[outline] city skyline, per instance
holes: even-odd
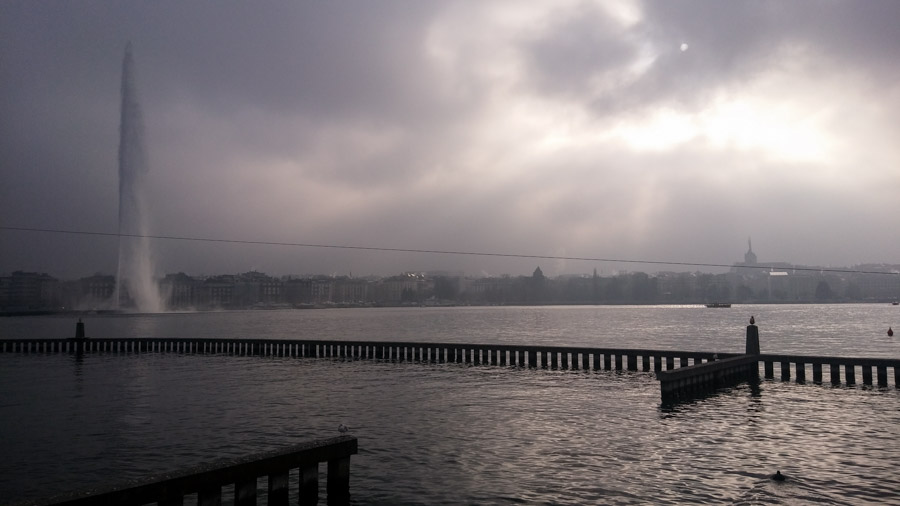
[[[601,276],[614,276],[619,274],[642,273],[653,275],[668,273],[700,273],[719,274],[742,269],[746,272],[772,270],[820,271],[824,272],[869,274],[880,272],[898,274],[898,265],[887,262],[874,262],[843,266],[825,266],[768,259],[759,260],[752,246],[752,238],[747,238],[748,249],[743,255],[743,261],[738,260],[728,263],[699,263],[644,259],[595,259],[580,257],[560,257],[523,255],[512,253],[488,253],[449,251],[445,252],[436,251],[396,250],[360,246],[306,245],[296,245],[288,243],[261,243],[266,246],[322,248],[326,249],[381,250],[422,255],[436,255],[495,256],[524,263],[525,269],[515,272],[510,270],[493,273],[476,273],[438,266],[426,269],[402,269],[392,272],[340,272],[320,272],[297,270],[286,272],[272,272],[254,268],[231,271],[203,271],[195,272],[177,268],[155,274],[157,279],[170,275],[190,272],[191,276],[201,278],[248,273],[263,273],[278,278],[324,276],[331,277],[384,278],[408,274],[423,274],[475,278],[531,275],[535,267],[545,270],[550,266],[548,276],[553,277],[582,276],[600,273]],[[65,277],[51,271],[33,272],[52,275],[61,279],[75,279],[93,276],[108,276],[115,273],[98,269],[90,270],[81,275]],[[13,272],[32,272],[27,269],[13,267],[4,271],[0,271],[0,275],[8,275]],[[567,264],[571,269],[565,272],[553,271],[552,265]],[[166,238],[170,240],[199,241],[206,242],[210,239],[185,238]],[[212,239],[210,241],[241,244],[246,241]],[[101,236],[116,237],[115,233],[102,233]],[[44,231],[50,233],[72,233],[56,231]],[[597,265],[617,267],[603,269]]]
[[[406,252],[398,250],[465,251],[561,258],[541,263],[547,275],[648,268],[608,262],[583,264],[572,257],[728,265],[740,257],[739,245],[750,235],[766,260],[829,267],[898,262],[900,235],[893,233],[900,210],[900,155],[893,145],[900,132],[898,74],[900,4],[891,1],[833,2],[573,0],[543,4],[500,1],[478,2],[281,3],[193,5],[164,1],[142,5],[99,1],[75,8],[31,1],[0,4],[0,27],[7,43],[0,45],[0,139],[4,183],[0,190],[0,271],[51,272],[66,279],[115,270],[118,239],[110,236],[26,232],[24,228],[109,233],[117,229],[116,154],[121,53],[131,40],[146,133],[149,234],[252,242],[360,246],[374,249],[277,247],[272,245],[154,240],[158,277],[168,272],[389,273],[449,269],[476,275],[526,274],[536,267],[534,259]]]

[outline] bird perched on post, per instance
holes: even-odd
[[[342,435],[346,434],[349,430],[349,429],[345,424],[341,423],[342,424],[339,424],[338,430]]]
[[[750,319],[750,323],[751,325],[755,324],[755,319],[753,315],[751,315]]]

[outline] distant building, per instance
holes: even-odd
[[[175,274],[167,274],[164,279],[160,282],[160,292],[164,300],[166,309],[189,309],[197,306],[196,295],[196,288],[201,283],[182,272]]]
[[[380,303],[390,305],[395,305],[403,303],[412,303],[420,300],[425,290],[425,279],[424,275],[409,273],[384,279],[376,288],[376,295],[375,300]]]
[[[98,274],[92,276],[79,279],[81,298],[74,306],[86,309],[110,309],[115,307],[114,297],[116,290],[116,280],[115,276],[109,275]]]
[[[370,302],[370,294],[368,288],[369,283],[364,280],[356,279],[345,277],[335,279],[333,286],[333,294],[332,301],[336,303],[341,303],[345,304],[352,303],[361,303]]]
[[[59,281],[45,273],[15,271],[9,276],[0,277],[0,307],[16,310],[33,310],[57,308],[60,304],[61,294]]]
[[[201,283],[198,288],[197,301],[199,306],[203,308],[229,308],[234,306],[235,276],[229,275],[221,275],[208,278]]]

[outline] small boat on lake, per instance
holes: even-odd
[[[713,303],[709,303],[704,305],[708,308],[729,308],[731,307],[731,303],[724,303],[717,302]]]

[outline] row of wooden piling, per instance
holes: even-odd
[[[443,343],[305,340],[145,338],[73,338],[67,339],[0,339],[0,353],[170,353],[313,358],[369,359],[431,363],[451,363],[575,370],[616,370],[654,372],[669,371],[738,356],[737,354],[659,350]],[[894,386],[900,385],[900,360],[888,359],[764,354],[755,356],[762,365],[765,379],[775,378],[775,364],[780,365],[780,379],[806,382],[810,371],[813,383],[822,383],[826,366],[831,384],[856,384],[859,370],[864,385],[888,386],[891,368]]]
[[[145,338],[88,338],[80,339],[0,339],[0,353],[158,353],[217,354],[309,358],[373,359],[380,360],[526,367],[571,370],[609,370],[652,371],[669,370],[710,361],[718,357],[716,353],[657,350],[477,344],[310,340]]]

